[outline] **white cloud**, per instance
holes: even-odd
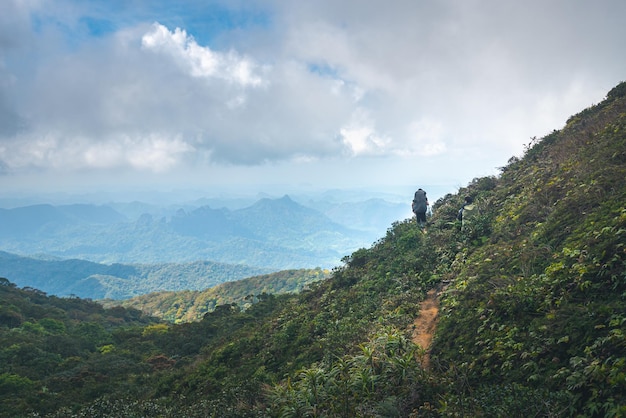
[[[194,151],[193,146],[179,138],[159,137],[153,134],[143,137],[123,135],[115,138],[104,138],[97,142],[85,137],[64,138],[60,135],[48,134],[39,136],[37,140],[26,139],[13,141],[0,147],[0,160],[6,161],[10,169],[20,171],[30,168],[41,170],[51,168],[62,171],[93,169],[103,170],[124,167],[129,167],[143,171],[162,172],[173,168],[180,164],[181,159]]]
[[[144,34],[141,41],[144,49],[161,53],[175,60],[194,77],[213,77],[244,86],[260,86],[264,84],[264,80],[258,73],[261,69],[249,58],[240,56],[237,52],[231,50],[227,53],[214,52],[210,48],[201,46],[184,29],[178,28],[171,31],[161,24],[155,23],[150,32]]]
[[[444,130],[441,122],[432,121],[425,118],[418,121],[413,122],[409,124],[407,136],[409,140],[408,150],[413,154],[420,156],[432,156],[444,153],[448,149],[443,139],[444,135]]]
[[[377,133],[374,123],[366,110],[362,109],[356,109],[349,124],[341,128],[340,132],[343,144],[347,147],[352,156],[368,156],[383,155],[387,152],[387,148],[390,144],[390,139]]]
[[[161,138],[153,136],[149,136],[139,143],[133,141],[133,147],[128,153],[128,159],[132,166],[139,169],[147,169],[156,172],[160,172],[167,171],[178,164],[180,155],[194,151],[193,147],[188,144],[180,138],[168,139],[170,138]]]
[[[517,2],[496,0],[443,0],[435,2],[361,0],[301,2],[268,1],[240,4],[230,11],[242,19],[216,19],[211,5],[182,4],[170,10],[171,2],[128,3],[127,8],[114,10],[108,1],[60,0],[53,5],[38,1],[6,0],[8,13],[0,15],[0,166],[3,172],[36,170],[96,170],[123,169],[143,171],[194,169],[196,165],[255,166],[289,166],[289,161],[310,165],[331,161],[365,168],[365,175],[353,174],[356,182],[380,169],[393,182],[403,167],[413,167],[412,160],[446,161],[447,167],[433,165],[427,174],[435,177],[501,166],[533,136],[541,136],[562,125],[567,117],[598,101],[626,75],[626,61],[622,54],[626,30],[620,19],[626,12],[626,1],[604,0],[594,3],[566,0]],[[112,22],[107,32],[92,34],[84,22],[85,16]],[[265,16],[257,25],[254,16]]]

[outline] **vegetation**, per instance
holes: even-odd
[[[26,411],[50,411],[62,406],[71,406],[90,402],[96,397],[109,393],[109,381],[114,378],[114,373],[124,373],[128,376],[139,375],[150,369],[149,356],[142,355],[139,347],[133,347],[132,335],[155,326],[156,321],[143,315],[140,311],[121,308],[106,310],[97,303],[76,298],[57,298],[31,288],[19,289],[6,279],[0,279],[0,414],[4,417],[15,417],[24,416]],[[114,371],[108,369],[112,364]],[[132,384],[128,381],[127,388]]]
[[[94,299],[122,299],[146,293],[167,290],[200,290],[226,282],[266,273],[271,270],[245,266],[203,261],[178,264],[174,263],[148,264],[101,264],[83,260],[46,260],[20,256],[0,251],[0,274],[10,278],[17,285],[26,285],[57,296],[75,296]]]
[[[117,317],[101,307],[96,316],[69,310],[33,290],[19,290],[4,280],[1,315],[0,408],[4,416],[93,417],[135,416],[188,417],[326,417],[565,416],[616,417],[626,415],[626,185],[626,84],[620,84],[600,103],[570,118],[563,129],[530,143],[523,158],[513,158],[498,177],[477,178],[457,193],[436,202],[425,234],[410,220],[395,223],[371,248],[355,251],[327,278],[296,294],[257,295],[258,301],[244,310],[236,304],[221,305],[197,322],[170,324],[134,316],[136,311],[119,308]],[[440,320],[427,363],[423,361],[426,347],[416,346],[409,337],[423,297],[432,287],[441,290]],[[456,217],[465,195],[472,195],[481,212],[462,228]],[[74,307],[86,302],[69,299],[60,301]],[[85,312],[96,308],[88,302]]]
[[[441,369],[455,384],[445,398],[447,411],[485,415],[500,415],[499,411],[516,411],[517,415],[540,415],[623,416],[626,412],[626,319],[626,186],[626,99],[624,82],[610,92],[604,102],[570,118],[565,128],[530,144],[523,159],[511,161],[494,184],[479,180],[462,192],[476,194],[484,209],[486,227],[478,226],[481,232],[471,231],[471,244],[457,254],[452,265],[452,281],[443,301],[445,308],[433,349]]]
[[[214,311],[217,306],[224,305],[236,304],[243,309],[247,309],[259,299],[256,295],[289,293],[300,292],[310,284],[328,278],[330,272],[319,268],[310,270],[286,270],[259,276],[224,283],[202,291],[179,291],[157,292],[139,296],[125,300],[110,300],[99,301],[106,307],[123,306],[137,309],[149,315],[161,318],[176,323],[195,321],[201,320],[206,313]]]

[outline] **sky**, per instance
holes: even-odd
[[[2,0],[0,18],[0,194],[133,190],[173,190],[178,189],[275,191],[346,188],[408,191],[427,184],[460,188],[479,176],[496,175],[512,156],[522,156],[525,144],[563,127],[568,117],[602,100],[610,89],[626,78],[626,2],[622,0],[327,0],[305,1],[261,0]]]

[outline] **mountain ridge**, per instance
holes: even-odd
[[[241,264],[277,270],[293,268],[331,268],[337,265],[342,257],[357,248],[370,244],[376,238],[372,230],[359,230],[338,224],[319,211],[305,206],[286,196],[278,199],[263,198],[250,206],[233,210],[225,208],[215,209],[208,206],[181,208],[170,214],[157,210],[154,214],[144,213],[132,221],[109,206],[81,205],[68,205],[62,206],[40,205],[0,210],[0,248],[6,251],[21,254],[45,254],[62,258],[82,259],[103,263],[133,263],[190,262],[203,259],[230,264]],[[396,206],[377,204],[377,212],[383,219],[394,216]],[[137,204],[130,204],[131,212],[136,208],[148,208]]]
[[[329,277],[329,271],[317,268],[312,270],[301,269],[281,271],[224,282],[204,290],[167,291],[155,292],[137,296],[124,300],[104,300],[99,302],[109,308],[117,306],[139,310],[147,315],[160,318],[175,323],[199,321],[208,313],[214,311],[218,306],[234,304],[243,309],[247,309],[260,298],[287,293],[297,293],[318,281],[323,280]]]
[[[323,416],[399,417],[496,416],[624,416],[626,405],[626,184],[626,82],[610,91],[604,101],[571,117],[565,127],[529,144],[522,158],[512,158],[498,176],[482,177],[436,201],[425,232],[410,219],[395,222],[373,246],[353,251],[331,275],[297,294],[266,295],[244,310],[235,304],[222,304],[198,321],[174,325],[159,322],[125,327],[124,321],[137,313],[119,308],[111,312],[87,305],[84,313],[41,309],[49,302],[78,304],[82,301],[49,299],[32,290],[20,290],[0,279],[0,292],[10,296],[11,304],[0,308],[0,410],[12,417],[34,412],[47,417],[74,415],[111,417],[149,414],[169,417],[218,416],[228,418]],[[438,324],[429,350],[412,342],[414,322],[429,291],[443,284],[447,286],[441,295]],[[456,217],[466,195],[473,196],[479,213],[462,224]],[[92,322],[76,322],[81,315]]]
[[[18,286],[35,288],[52,295],[63,297],[70,296],[93,299],[123,299],[138,295],[161,290],[201,290],[227,281],[236,280],[269,272],[271,270],[204,261],[185,263],[163,263],[150,265],[113,263],[109,265],[77,259],[49,260],[26,257],[0,251],[0,277],[7,277]]]

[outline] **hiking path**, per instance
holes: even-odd
[[[439,290],[434,288],[427,293],[426,297],[420,304],[419,316],[414,320],[413,327],[412,341],[421,347],[425,352],[422,361],[424,368],[428,368],[430,359],[429,352],[430,347],[436,327],[437,323],[439,308]]]

